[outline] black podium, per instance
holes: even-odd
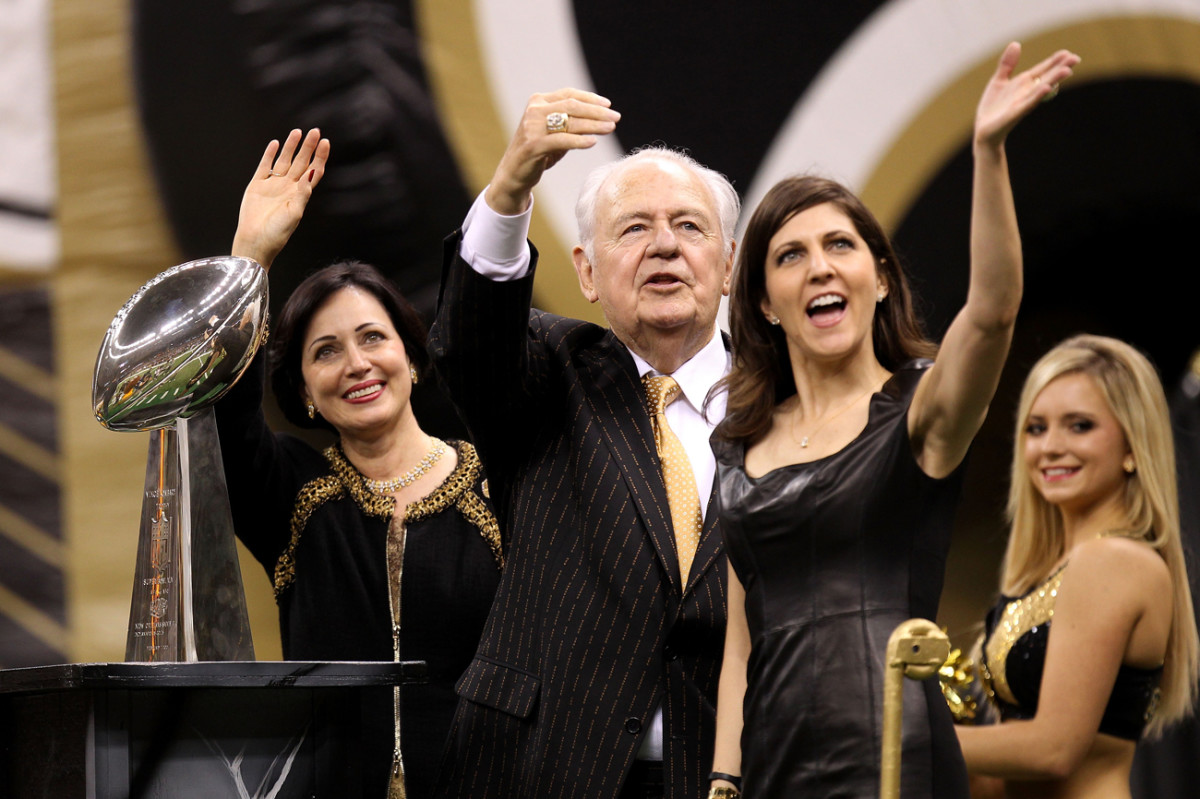
[[[360,796],[364,753],[379,748],[364,741],[364,708],[380,702],[391,704],[392,686],[420,682],[426,669],[423,662],[235,662],[70,664],[0,671],[0,797],[7,799],[268,799],[301,799]]]

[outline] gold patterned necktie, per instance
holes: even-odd
[[[703,521],[694,474],[684,447],[669,425],[664,409],[682,393],[677,381],[668,376],[652,376],[648,374],[641,379],[645,390],[663,478],[666,488],[683,584],[686,584],[703,527]]]

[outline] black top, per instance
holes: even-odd
[[[844,450],[813,462],[784,466],[755,479],[744,470],[744,444],[716,441],[722,530],[732,564],[746,591],[745,609],[752,645],[747,671],[741,756],[747,797],[874,797],[878,796],[885,647],[895,626],[912,617],[935,619],[963,467],[940,481],[925,474],[914,460],[907,428],[907,412],[915,389],[930,361],[907,363],[871,399],[867,426]],[[905,680],[901,793],[907,799],[967,796],[966,773],[948,708],[934,679],[921,683]]]
[[[1001,596],[986,618],[982,676],[987,693],[999,712],[1002,721],[1032,719],[1036,714],[1055,600],[1064,565],[1046,580],[1020,597]],[[1163,668],[1146,669],[1121,664],[1099,726],[1099,732],[1137,742],[1152,717],[1157,704]]]
[[[293,436],[270,433],[261,408],[265,357],[261,353],[241,380],[215,408],[236,533],[272,577],[279,606],[284,658],[291,660],[394,660],[385,547],[395,500],[369,492],[360,475],[335,446],[319,452]],[[456,704],[454,685],[472,659],[500,577],[500,533],[488,501],[482,468],[471,444],[456,442],[459,462],[453,473],[428,498],[408,507],[401,593],[402,613],[400,659],[428,662],[428,684],[403,689],[402,742],[410,797],[427,797]],[[394,734],[389,690],[381,689],[377,717],[363,721],[377,731],[380,797],[384,793]]]

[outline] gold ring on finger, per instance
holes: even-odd
[[[546,119],[546,130],[550,133],[559,133],[566,132],[569,118],[568,114],[564,112],[551,112]]]

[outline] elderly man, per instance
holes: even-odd
[[[492,494],[508,538],[508,562],[477,656],[458,686],[460,700],[438,794],[447,797],[700,797],[706,792],[712,752],[717,684],[725,622],[725,562],[712,503],[714,464],[707,437],[724,415],[724,395],[708,393],[728,371],[729,355],[715,323],[720,298],[729,291],[739,199],[727,180],[676,151],[648,149],[599,169],[587,179],[576,207],[581,242],[572,253],[582,293],[603,308],[611,329],[530,309],[536,254],[526,241],[533,186],[569,150],[589,147],[620,118],[599,95],[569,89],[532,98],[490,185],[469,213],[462,233],[449,239],[439,315],[431,335],[431,351],[474,435],[491,477]]]

